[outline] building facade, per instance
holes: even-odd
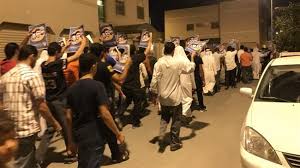
[[[266,38],[265,34],[261,34],[261,32],[266,32],[260,23],[262,18],[260,18],[263,8],[261,7],[262,3],[258,0],[229,0],[227,1],[223,1],[217,4],[190,8],[173,10],[165,11],[165,38],[168,39],[172,36],[178,36],[184,39],[195,35],[199,35],[201,39],[209,39],[214,42],[226,43],[232,39],[238,39],[242,43],[249,46],[254,46],[263,42]]]

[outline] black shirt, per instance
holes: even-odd
[[[108,100],[104,86],[101,82],[96,81],[92,79],[82,79],[84,80],[80,80],[75,83],[68,89],[67,94],[67,105],[72,111],[72,119],[73,129],[77,130],[84,126],[89,124],[94,123],[101,120],[98,115],[98,108],[100,105],[104,105],[108,103]]]
[[[140,81],[140,74],[139,65],[144,61],[146,57],[144,53],[140,53],[142,54],[136,54],[131,56],[132,60],[132,64],[129,69],[127,78],[126,79],[122,86],[122,88],[131,89],[139,89],[141,88]]]
[[[106,92],[108,96],[112,96],[113,94],[114,86],[113,88],[112,77],[114,75],[115,71],[114,71],[112,66],[107,62],[99,62],[97,66],[97,71],[94,77],[94,79],[103,83],[107,92]]]
[[[63,70],[66,69],[67,61],[66,59],[59,59],[51,63],[43,62],[41,65],[42,74],[44,79],[46,90],[46,100],[48,101],[52,101],[60,98],[63,97],[65,90],[66,92],[67,87],[64,75]]]
[[[194,57],[195,69],[194,74],[195,78],[195,82],[200,82],[202,83],[201,75],[200,71],[199,66],[203,64],[202,58],[201,57],[197,55],[197,56]],[[191,61],[191,56],[189,56],[188,57]]]

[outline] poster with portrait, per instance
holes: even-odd
[[[34,46],[38,49],[42,49],[47,48],[48,44],[47,38],[46,25],[44,24],[41,24],[37,25],[29,26],[29,32],[32,34],[28,42],[29,45],[33,45]]]
[[[209,40],[204,41],[200,41],[199,38],[195,37],[190,37],[186,42],[186,46],[185,50],[189,52],[193,52],[195,51],[197,52],[202,50],[204,46],[208,43]]]
[[[238,40],[234,39],[232,39],[228,42],[228,46],[230,46],[236,49],[238,49],[237,46]]]
[[[56,41],[61,47],[65,47],[66,45],[66,39],[63,37],[58,37]]]
[[[147,48],[149,40],[150,40],[152,34],[153,33],[147,30],[143,30],[141,34],[141,39],[140,40],[139,47],[143,48]]]
[[[113,30],[113,26],[110,24],[104,24],[100,26],[100,37],[103,43],[106,47],[113,47],[117,45],[116,38]]]
[[[117,41],[117,44],[120,45],[124,45],[128,44],[128,38],[126,34],[122,33],[117,33],[117,39],[116,37]]]
[[[173,42],[174,43],[176,47],[180,45],[180,37],[171,37],[171,42]]]
[[[82,39],[82,38],[84,34],[84,29],[83,24],[82,26],[76,27],[70,27],[69,38],[70,46],[68,51],[71,52],[75,52],[79,49]]]

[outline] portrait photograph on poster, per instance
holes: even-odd
[[[113,30],[113,26],[110,24],[102,24],[104,25],[100,25],[100,38],[105,46],[108,47],[113,47],[117,45],[116,38]]]
[[[70,46],[68,51],[71,52],[75,52],[79,49],[82,39],[83,34],[84,36],[84,28],[82,24],[81,26],[77,27],[70,27],[69,38],[70,42]]]
[[[46,25],[44,24],[41,24],[37,25],[29,26],[29,33],[31,33],[30,40],[29,38],[28,44],[31,45],[35,46],[38,49],[42,49],[47,48],[48,44],[47,38]]]

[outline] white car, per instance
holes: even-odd
[[[241,162],[243,168],[300,168],[300,53],[283,53],[280,58],[275,59],[270,62],[266,68],[258,84],[258,87],[253,95],[251,88],[241,88],[240,92],[253,98],[252,102],[242,127],[240,148]]]

